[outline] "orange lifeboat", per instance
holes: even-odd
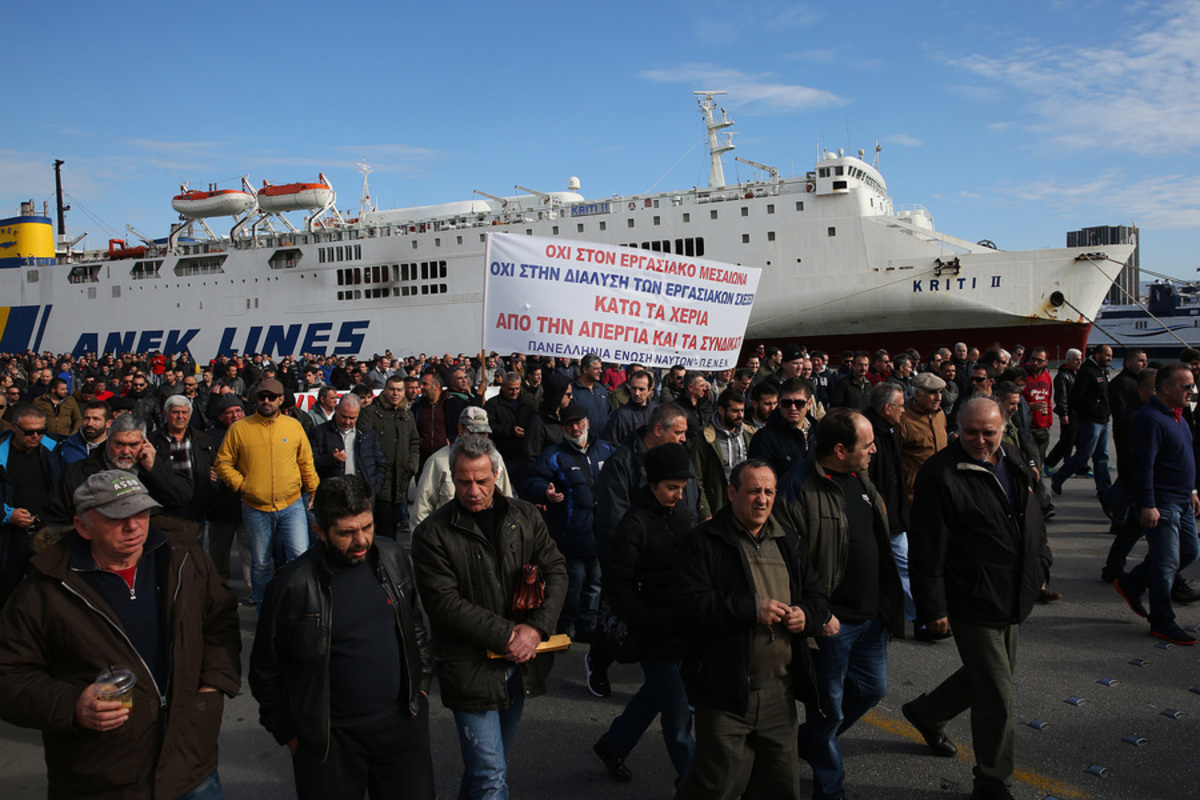
[[[181,188],[181,193],[172,199],[172,208],[182,216],[189,219],[198,219],[222,216],[236,216],[254,207],[255,199],[251,193],[240,190],[227,190],[211,189],[207,191],[197,190],[188,190],[184,184]]]
[[[334,196],[334,191],[325,176],[321,174],[317,183],[293,183],[278,185],[273,185],[265,181],[262,188],[257,192],[259,206],[264,212],[277,213],[290,211],[320,209],[332,203]]]

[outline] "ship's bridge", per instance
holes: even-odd
[[[840,149],[837,153],[827,152],[810,175],[816,195],[862,195],[859,199],[860,212],[867,215],[878,214],[889,214],[893,211],[891,201],[888,196],[886,182],[878,170],[858,157],[844,155]]]

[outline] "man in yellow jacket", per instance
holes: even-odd
[[[280,413],[284,389],[278,380],[267,377],[253,391],[257,412],[234,423],[227,431],[214,464],[218,479],[241,495],[243,519],[250,540],[252,599],[260,607],[266,586],[273,574],[272,556],[277,538],[288,562],[309,548],[307,516],[301,493],[311,494],[319,484],[308,439],[299,421]]]

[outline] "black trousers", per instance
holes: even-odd
[[[374,508],[375,534],[397,541],[410,550],[411,541],[408,510],[406,502],[393,503],[377,498]]]
[[[397,713],[380,722],[354,727],[332,727],[328,757],[322,762],[322,754],[301,744],[293,756],[293,770],[298,800],[362,800],[365,794],[371,800],[394,798],[433,800],[436,796],[429,733],[429,699],[422,697],[420,714],[410,718],[407,713]]]

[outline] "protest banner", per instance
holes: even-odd
[[[730,265],[674,254],[616,246],[501,233],[489,234],[485,253],[486,271],[483,308],[483,347],[487,350],[575,358],[594,352],[604,361],[622,364],[637,363],[647,367],[669,367],[676,364],[699,370],[719,370],[735,367],[762,271],[757,268]]]

